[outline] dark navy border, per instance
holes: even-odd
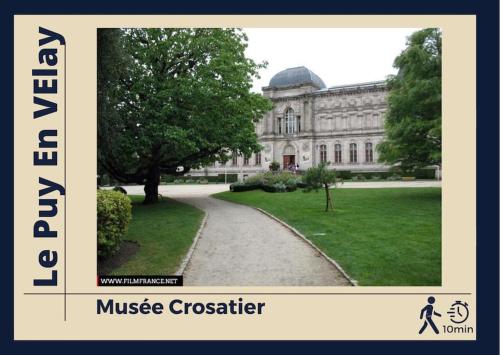
[[[498,238],[499,156],[498,152],[499,110],[498,66],[499,62],[498,2],[494,0],[345,0],[328,1],[312,0],[295,3],[288,1],[269,1],[255,0],[249,3],[198,0],[169,2],[157,0],[132,1],[128,0],[92,0],[82,1],[32,0],[24,1],[2,0],[0,4],[1,11],[0,20],[2,44],[1,65],[2,78],[0,143],[3,169],[2,179],[3,203],[0,265],[2,278],[0,289],[2,300],[0,307],[1,337],[0,352],[4,354],[22,353],[26,351],[43,354],[74,353],[96,351],[104,353],[133,354],[156,351],[163,353],[176,351],[259,352],[266,350],[270,352],[293,352],[308,353],[318,351],[341,354],[375,353],[394,354],[498,354],[499,277],[498,268],[499,247]],[[175,342],[69,341],[13,341],[13,91],[13,14],[164,14],[174,14],[477,14],[477,22],[477,292],[477,327],[478,341],[443,342],[435,341],[379,341],[263,342],[179,341]]]

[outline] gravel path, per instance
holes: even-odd
[[[350,285],[343,275],[330,263],[303,241],[277,222],[252,208],[223,201],[207,196],[174,197],[180,201],[192,204],[208,212],[208,218],[192,257],[184,273],[184,284],[188,286],[227,286],[272,285],[293,286],[314,285],[323,286],[330,285],[339,286]]]

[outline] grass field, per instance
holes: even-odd
[[[296,228],[329,256],[338,262],[350,276],[357,280],[360,285],[393,286],[405,285],[418,286],[423,285],[432,286],[441,285],[441,188],[415,188],[351,189],[333,189],[334,212],[324,212],[325,199],[323,191],[306,193],[300,190],[289,193],[267,193],[260,190],[239,193],[225,192],[213,195],[217,198],[262,208]]]
[[[128,231],[123,239],[139,242],[140,247],[137,253],[126,263],[117,269],[113,270],[112,274],[119,275],[170,275],[174,273],[190,247],[203,217],[203,212],[195,207],[169,199],[164,199],[157,204],[149,205],[141,205],[144,196],[130,196],[133,203],[132,218]]]

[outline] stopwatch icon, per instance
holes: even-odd
[[[449,315],[451,322],[458,324],[465,322],[468,318],[469,314],[468,304],[464,302],[457,300],[451,306],[449,311],[447,312]]]

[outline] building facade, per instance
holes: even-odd
[[[378,154],[376,148],[384,137],[384,119],[387,108],[386,100],[387,92],[385,81],[372,82],[338,86],[327,88],[322,79],[304,66],[282,70],[272,78],[268,86],[263,88],[263,95],[272,101],[274,107],[256,125],[256,133],[263,148],[261,152],[248,157],[234,155],[225,163],[218,163],[197,171],[193,171],[192,175],[225,173],[230,174],[238,174],[239,180],[256,173],[269,170],[269,164],[274,161],[279,162],[281,168],[285,169],[294,167],[299,170],[305,170],[322,162],[329,162],[329,169],[348,170],[355,172],[387,171],[389,167],[378,162]]]

